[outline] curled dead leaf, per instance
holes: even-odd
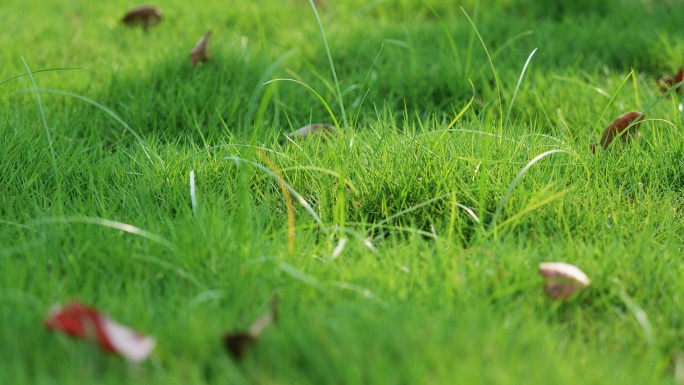
[[[274,297],[271,302],[271,309],[256,320],[250,326],[247,331],[239,331],[226,334],[223,338],[224,343],[226,348],[230,354],[235,360],[239,361],[243,359],[248,351],[255,343],[268,326],[278,321],[279,312],[277,298]]]
[[[154,339],[144,336],[129,328],[119,324],[94,308],[88,307],[78,302],[73,302],[65,307],[56,307],[45,321],[45,327],[49,330],[60,331],[74,337],[86,340],[93,340],[101,349],[118,354],[130,361],[137,362],[145,360],[154,349],[155,343]]]
[[[205,62],[209,60],[210,54],[208,50],[208,46],[211,36],[211,31],[208,31],[202,36],[193,49],[190,54],[190,60],[192,67],[196,66],[198,62]]]
[[[643,114],[638,121],[634,122],[642,113],[638,111],[633,111],[623,114],[616,119],[604,130],[599,144],[604,150],[607,149],[614,139],[618,136],[625,143],[629,143],[632,139],[636,138],[637,140],[641,140],[641,135],[638,131],[638,126],[645,117]],[[596,151],[596,144],[590,145],[590,149],[594,154]],[[629,127],[629,130],[623,135],[620,134]]]
[[[155,25],[161,21],[162,15],[159,9],[151,5],[142,5],[131,10],[126,14],[122,20],[123,23],[129,25],[129,26],[140,25],[146,30],[150,26]]]
[[[574,265],[562,262],[547,262],[539,264],[539,270],[545,280],[544,288],[551,297],[556,300],[565,301],[569,299],[574,293],[582,290],[589,286],[590,281],[586,274]]]
[[[284,138],[279,141],[279,144],[283,144],[286,143],[287,139],[294,140],[295,138],[304,137],[317,134],[322,135],[324,139],[335,134],[336,132],[336,127],[332,125],[323,123],[317,123],[305,126],[289,134]]]

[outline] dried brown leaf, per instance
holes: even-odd
[[[159,9],[151,5],[142,5],[131,10],[126,14],[122,20],[122,22],[130,26],[140,25],[146,30],[150,26],[155,25],[161,21],[162,15]]]
[[[235,332],[224,336],[224,343],[228,351],[233,358],[237,361],[241,361],[252,346],[256,342],[255,338],[247,333],[243,332]]]
[[[256,343],[258,339],[270,324],[278,321],[279,314],[277,298],[273,297],[271,304],[271,309],[256,320],[251,324],[247,331],[241,331],[229,333],[223,337],[223,341],[227,350],[236,361],[242,360],[251,347]]]
[[[628,143],[635,138],[640,141],[641,135],[638,131],[638,127],[645,116],[643,116],[636,122],[632,124],[638,116],[642,113],[638,111],[633,111],[624,114],[615,119],[604,131],[601,139],[599,143],[604,150],[607,149],[614,139],[619,136],[623,143]],[[595,153],[596,149],[596,144],[592,144],[590,147],[591,151]],[[629,131],[622,135],[620,134],[629,127]]]
[[[209,31],[202,36],[193,49],[190,54],[190,60],[192,67],[196,66],[198,62],[205,62],[209,60],[210,54],[208,50],[208,46],[211,36],[211,31]]]

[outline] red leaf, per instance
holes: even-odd
[[[45,321],[45,327],[49,330],[57,330],[80,339],[93,340],[104,350],[118,354],[131,361],[136,362],[145,360],[154,348],[155,342],[152,338],[141,335],[134,331],[119,324],[98,311],[75,301],[64,307],[57,307]]]

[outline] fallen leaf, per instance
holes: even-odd
[[[539,264],[539,271],[544,276],[545,282],[544,289],[551,295],[553,299],[564,301],[568,300],[574,293],[582,290],[589,286],[590,281],[586,274],[574,265],[562,262],[548,262]]]
[[[139,24],[146,30],[150,26],[155,25],[161,21],[162,17],[161,13],[159,9],[153,6],[149,5],[143,5],[133,9],[126,14],[122,20],[122,22],[128,25],[133,26]]]
[[[273,297],[271,304],[271,309],[254,321],[247,331],[240,331],[227,334],[223,337],[223,340],[227,350],[235,360],[239,361],[243,359],[249,349],[255,344],[259,337],[265,330],[269,326],[278,320],[278,307],[277,298]]]
[[[145,360],[153,350],[155,345],[154,339],[142,335],[114,321],[97,310],[86,306],[78,302],[73,302],[65,307],[56,307],[45,321],[45,327],[49,330],[55,330],[63,332],[74,337],[86,340],[94,340],[100,348],[120,355],[130,361],[137,362]]]
[[[209,31],[203,35],[193,49],[190,54],[190,61],[193,68],[199,62],[206,62],[210,58],[210,54],[208,50],[208,46],[211,36],[211,31]]]
[[[658,80],[658,84],[662,93],[667,92],[671,87],[680,82],[684,79],[684,69],[680,68],[678,72],[674,76],[668,75],[663,76],[662,78]],[[674,91],[680,94],[681,90],[681,86]]]
[[[336,127],[332,125],[323,123],[318,123],[305,126],[287,135],[286,138],[292,140],[296,138],[303,137],[315,134],[323,135],[324,139],[325,138],[336,133]],[[285,143],[287,139],[283,138],[279,142],[281,145]]]
[[[634,111],[623,114],[613,121],[604,131],[599,143],[604,150],[607,149],[614,139],[619,136],[624,143],[629,143],[634,137],[638,140],[641,139],[641,135],[638,131],[638,126],[645,116],[642,116],[636,123],[632,124],[638,116],[642,113],[638,111]],[[596,144],[590,145],[590,149],[594,154],[596,150]],[[628,131],[623,135],[619,135],[628,127],[630,127]]]

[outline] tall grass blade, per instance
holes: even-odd
[[[329,47],[321,21],[313,0],[308,0],[311,6],[317,22],[324,44],[329,62],[334,80],[337,91],[337,96],[339,105],[341,109],[342,119],[346,128],[348,126],[345,108],[339,83],[334,65]],[[337,124],[335,125],[339,128],[342,128]]]
[[[37,85],[30,69],[24,57],[22,55],[22,60],[26,69],[31,82],[38,106],[48,142],[56,184],[56,195],[58,204],[61,204],[61,180],[56,158],[53,142],[47,122]]]
[[[498,75],[487,47],[483,39],[476,26],[470,17],[465,10],[461,8],[463,12],[473,28],[481,43],[484,49],[494,76],[495,83],[499,105],[499,116],[503,116],[503,110],[502,103],[501,94]],[[502,133],[503,127],[503,121],[501,121],[500,128],[500,134]]]
[[[525,74],[528,66],[532,58],[538,49],[536,47],[529,56],[527,60],[519,77],[518,82],[514,91],[513,95],[509,104],[509,108],[507,112],[505,120],[504,119],[505,125],[509,123],[510,116],[513,106],[516,97]]]
[[[524,166],[510,185],[504,196],[500,201],[489,225],[487,232],[489,233],[493,230],[500,215],[507,201],[510,197],[514,189],[518,182],[522,179],[525,174],[533,165],[547,156],[556,153],[569,153],[568,151],[560,149],[553,149],[555,150],[550,150],[538,155],[529,162]]]

